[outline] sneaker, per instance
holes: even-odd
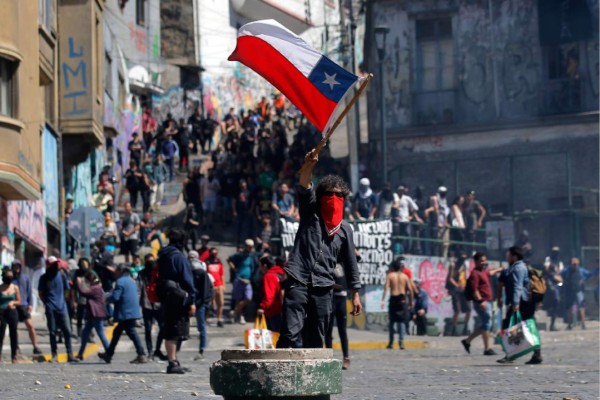
[[[246,321],[243,315],[241,317],[240,315],[239,324],[241,325],[245,325],[246,323]]]
[[[348,370],[350,366],[351,362],[349,358],[345,357],[343,360],[342,369],[344,370]]]
[[[224,327],[223,321],[219,320],[217,323],[217,327],[221,328],[225,328]]]
[[[399,348],[400,350],[404,350],[405,348],[404,342],[400,342],[399,344]]]
[[[48,361],[51,363],[58,363],[58,358],[56,354],[54,354],[50,357],[52,358]]]
[[[169,374],[185,374],[185,372],[183,368],[177,363],[173,362],[170,362],[167,368],[166,373]]]
[[[34,355],[43,355],[43,353],[38,347],[34,347],[33,352]]]
[[[509,360],[509,359],[505,357],[499,360],[497,360],[497,363],[504,364],[511,364],[515,361],[511,360]]]
[[[80,360],[72,355],[69,355],[67,359],[67,362],[72,363],[78,363]]]
[[[204,360],[205,358],[203,352],[199,352],[194,358],[193,360],[196,361]]]
[[[487,349],[489,350],[485,350],[483,354],[486,356],[494,356],[498,354],[492,349]]]
[[[78,354],[76,357],[79,361],[83,361],[84,359],[83,355],[82,354]]]
[[[470,353],[470,348],[471,346],[469,342],[468,343],[466,339],[462,339],[464,340],[461,340],[461,344],[462,344],[465,350],[469,355]]]
[[[525,363],[527,365],[534,365],[541,364],[543,360],[541,357],[537,356],[534,355],[530,360]]]
[[[138,355],[135,359],[130,362],[132,364],[144,364],[148,362],[148,361],[145,355]]]
[[[110,364],[111,362],[111,358],[113,358],[106,353],[98,353],[98,357],[102,360],[106,362],[104,363]]]
[[[163,354],[161,350],[156,350],[153,354],[153,358],[155,358],[161,361],[166,361],[168,360],[167,356]]]

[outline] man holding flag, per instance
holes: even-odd
[[[371,76],[362,79],[347,71],[311,47],[299,37],[274,20],[265,20],[248,23],[240,28],[236,49],[228,60],[241,62],[262,76],[286,96],[325,136],[319,145],[306,155],[305,163],[300,171],[298,194],[300,222],[294,246],[285,269],[289,278],[283,306],[283,322],[277,348],[323,348],[332,307],[332,298],[336,263],[343,265],[349,288],[352,292],[353,315],[359,315],[362,309],[359,293],[360,283],[352,230],[349,224],[343,220],[344,203],[350,192],[347,185],[341,177],[332,175],[322,178],[315,189],[312,184],[312,172],[318,160],[318,154],[342,119],[364,89]],[[361,85],[356,94],[342,112],[338,112],[348,94],[353,92],[355,84],[360,81]]]

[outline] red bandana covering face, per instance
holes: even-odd
[[[333,195],[322,196],[320,200],[320,213],[326,227],[328,236],[332,237],[340,230],[344,211],[344,199]]]

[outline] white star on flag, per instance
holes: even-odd
[[[340,85],[341,83],[335,80],[337,73],[335,73],[332,75],[330,75],[325,72],[325,74],[324,72],[326,79],[321,83],[324,83],[330,86],[330,90],[332,90],[332,92],[335,85]]]

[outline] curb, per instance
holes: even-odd
[[[96,353],[100,350],[101,343],[88,343],[85,351],[83,355],[84,360]],[[52,356],[50,355],[42,355],[40,356],[34,356],[33,359],[34,362],[51,362]],[[116,325],[110,326],[105,328],[105,334],[108,341],[110,342],[112,338],[113,331]],[[68,355],[65,353],[59,353],[57,356],[57,361],[60,363],[67,363]],[[76,352],[73,353],[76,355]]]
[[[387,348],[388,342],[381,341],[379,342],[349,342],[349,350],[379,350]],[[405,349],[424,349],[430,347],[430,343],[426,341],[407,341],[403,343],[405,344]],[[333,349],[337,350],[341,350],[341,344],[338,342],[333,342]],[[394,343],[393,348],[395,349],[399,349],[398,343]]]

